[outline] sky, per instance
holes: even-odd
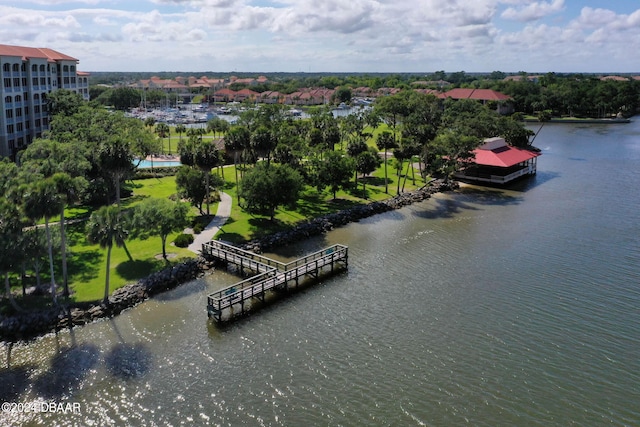
[[[521,72],[640,73],[640,0],[228,0],[0,0],[0,44],[50,48],[78,59],[81,71],[305,72],[426,73],[442,70],[449,72]]]

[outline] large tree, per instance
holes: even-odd
[[[49,94],[47,100],[47,110],[50,115],[72,116],[79,111],[80,107],[84,102],[81,95],[75,92],[65,89],[60,89]]]
[[[119,247],[124,246],[128,233],[122,213],[119,207],[111,205],[112,206],[104,206],[98,210],[93,212],[87,224],[86,229],[87,240],[92,244],[99,244],[102,249],[107,249],[104,301],[107,304],[110,292],[110,268],[112,248],[114,244]]]
[[[207,215],[211,215],[209,208],[211,199],[210,195],[211,187],[211,173],[212,169],[223,164],[222,156],[215,143],[209,140],[207,141],[200,139],[194,135],[190,135],[188,141],[180,145],[179,149],[181,164],[192,167],[196,167],[204,173],[204,186],[206,197],[206,209]],[[213,182],[217,188],[221,185],[221,179],[217,179]]]
[[[362,174],[363,189],[363,193],[366,199],[366,183],[365,176],[375,171],[382,161],[375,149],[369,149],[363,152],[362,152],[356,156],[355,161],[355,167],[356,171]]]
[[[145,239],[151,236],[159,236],[162,244],[162,254],[164,259],[168,261],[166,250],[166,241],[169,234],[182,230],[188,225],[188,221],[187,217],[189,210],[188,204],[178,202],[178,203],[162,198],[147,198],[135,207],[134,211],[133,230],[133,235],[140,238]]]
[[[350,184],[350,180],[355,172],[355,163],[353,158],[348,157],[337,151],[333,151],[327,153],[323,159],[318,159],[314,161],[315,177],[314,179],[317,189],[323,189],[328,186],[332,192],[334,201],[336,198],[336,194],[339,189],[347,188]]]
[[[446,182],[457,171],[474,158],[473,151],[479,146],[480,140],[479,138],[458,133],[451,131],[447,131],[440,134],[425,148],[426,157],[425,159],[426,171],[432,175],[444,177]]]
[[[205,174],[202,170],[183,165],[178,168],[176,176],[176,184],[180,197],[189,200],[193,206],[197,207],[201,215],[205,214],[203,210],[203,205],[207,192],[205,186],[206,179]]]
[[[239,189],[241,197],[245,200],[247,210],[258,212],[263,212],[269,215],[272,221],[275,214],[275,210],[278,206],[289,205],[293,205],[297,200],[303,185],[303,180],[299,173],[288,165],[272,165],[268,168],[266,164],[261,162],[245,174]]]

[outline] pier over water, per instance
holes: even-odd
[[[253,276],[210,294],[207,299],[208,316],[218,322],[232,321],[235,317],[246,314],[249,309],[247,302],[255,298],[264,302],[267,291],[281,291],[286,292],[299,286],[301,280],[306,277],[318,278],[321,273],[327,269],[332,272],[337,269],[346,269],[348,264],[348,246],[337,244],[289,262],[285,263],[217,241],[211,241],[203,244],[202,253],[204,257],[236,266],[242,275],[246,271],[253,272]]]

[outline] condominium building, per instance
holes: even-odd
[[[82,95],[84,99],[89,100],[88,73],[77,72],[78,59],[47,48],[38,48],[4,45],[0,44],[0,125],[0,157],[8,157],[15,161],[16,154],[49,128],[49,116],[47,110],[47,98],[50,93],[59,89],[68,89]]]

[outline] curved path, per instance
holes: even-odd
[[[226,222],[230,215],[231,214],[232,200],[231,196],[224,192],[220,192],[220,200],[216,214],[212,221],[208,224],[200,234],[195,235],[194,242],[189,245],[188,249],[196,253],[201,253],[202,245],[205,243],[212,240],[214,236]]]

